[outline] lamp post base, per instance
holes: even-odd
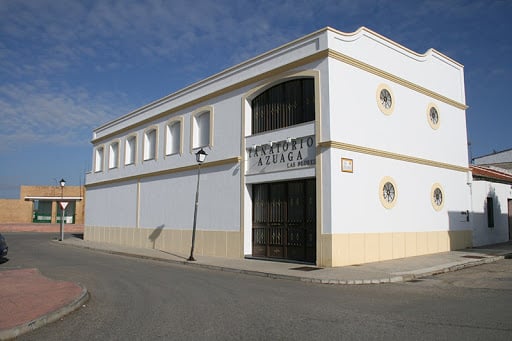
[[[186,260],[189,261],[196,261],[196,259],[192,256],[191,256]]]

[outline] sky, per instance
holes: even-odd
[[[344,32],[352,32],[364,26],[418,53],[423,53],[433,48],[464,65],[467,110],[466,115],[470,153],[473,157],[512,148],[510,133],[512,114],[508,102],[512,94],[512,0],[414,0],[324,0],[212,0],[0,0],[0,198],[18,198],[20,185],[56,185],[62,177],[70,185],[84,184],[84,174],[92,168],[92,130],[103,124],[198,81],[290,41],[328,26]]]

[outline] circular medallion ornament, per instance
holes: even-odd
[[[386,182],[383,187],[383,196],[385,201],[389,203],[393,202],[395,198],[395,189],[393,184],[389,182]]]
[[[440,211],[443,208],[445,199],[444,192],[442,187],[439,183],[435,183],[432,187],[431,192],[431,203],[433,207],[436,211]]]
[[[377,92],[377,103],[379,108],[385,115],[389,115],[393,112],[394,106],[395,103],[393,94],[391,90],[388,85],[382,84],[378,87]]]
[[[439,128],[440,124],[440,119],[439,110],[435,104],[432,103],[428,105],[427,112],[427,116],[428,122],[432,129],[436,130]]]
[[[381,104],[384,108],[389,109],[391,108],[392,103],[392,99],[391,95],[387,89],[382,89],[380,93],[380,98]]]
[[[395,181],[390,177],[386,177],[381,180],[379,187],[379,197],[382,205],[386,208],[392,208],[396,204],[397,198],[397,187]]]

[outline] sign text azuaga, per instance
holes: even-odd
[[[264,173],[284,170],[286,169],[302,167],[310,167],[315,165],[315,137],[312,135],[284,141],[274,142],[247,148],[248,162],[248,168],[247,173],[250,174]]]

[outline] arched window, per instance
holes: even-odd
[[[104,155],[104,147],[102,146],[97,148],[96,147],[95,154],[94,170],[95,172],[99,172],[103,171]]]
[[[287,81],[276,85],[268,89],[256,97],[252,101],[252,134],[286,127],[315,120],[315,101],[314,78],[301,78]]]
[[[136,160],[136,137],[137,136],[134,135],[127,137],[125,143],[125,162],[124,160],[125,165],[127,165],[134,164]]]
[[[109,169],[117,168],[119,165],[119,142],[114,142],[110,144],[109,149]]]
[[[144,161],[149,160],[155,159],[156,158],[157,138],[157,132],[155,128],[153,128],[149,130],[144,134]]]
[[[193,149],[202,147],[211,146],[212,142],[211,135],[211,129],[212,111],[207,111],[199,112],[193,116]]]
[[[182,128],[181,120],[176,120],[178,121],[173,121],[169,123],[166,127],[166,155],[176,154],[181,153],[181,126]]]

